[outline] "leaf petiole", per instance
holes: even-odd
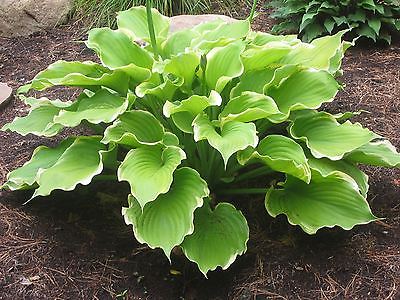
[[[264,166],[266,167],[261,167],[247,172],[240,175],[236,177],[235,181],[236,183],[251,179],[259,176],[266,175],[277,172],[273,170],[268,167]]]

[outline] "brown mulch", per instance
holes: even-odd
[[[314,236],[307,236],[297,228],[289,225],[283,216],[272,220],[264,211],[262,198],[235,199],[236,204],[245,214],[249,222],[251,234],[247,253],[241,257],[226,271],[211,272],[208,280],[203,278],[194,265],[178,255],[174,256],[171,265],[159,250],[152,250],[135,242],[130,228],[125,226],[120,215],[120,208],[127,191],[127,185],[93,185],[68,193],[57,192],[50,197],[38,199],[24,206],[23,202],[29,198],[29,192],[8,193],[0,191],[0,299],[109,299],[113,298],[128,299],[400,299],[400,171],[380,168],[367,168],[371,186],[369,198],[373,211],[385,220],[346,231],[337,229],[323,230]],[[346,89],[339,94],[336,101],[327,107],[330,111],[354,111],[362,109],[371,112],[355,118],[360,123],[390,139],[400,149],[400,44],[396,43],[390,47],[380,48],[366,46],[350,49],[344,61],[344,76],[339,79],[346,84]],[[80,41],[79,28],[66,26],[26,38],[0,39],[0,81],[16,88],[29,80],[39,71],[58,59],[75,60],[95,59]],[[0,132],[0,183],[4,181],[7,172],[26,161],[35,147],[41,144],[53,144],[52,140],[30,136],[24,137],[8,132]],[[10,121],[17,115],[24,115],[27,109],[15,98],[6,109],[0,112],[0,126]],[[264,11],[255,27],[264,30],[271,26]],[[70,99],[76,93],[57,90],[53,94],[64,99]]]

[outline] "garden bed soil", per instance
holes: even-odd
[[[75,192],[56,192],[50,197],[35,200],[26,205],[21,204],[31,196],[29,192],[0,192],[0,299],[266,299],[400,299],[400,171],[379,168],[366,168],[370,181],[369,201],[374,212],[385,220],[346,231],[338,229],[322,230],[313,236],[306,235],[298,228],[289,225],[284,217],[272,218],[265,214],[262,197],[248,197],[232,199],[236,206],[241,209],[248,219],[251,233],[247,253],[241,257],[226,271],[211,272],[207,281],[194,265],[178,254],[173,256],[171,265],[160,250],[153,250],[135,241],[130,227],[125,226],[119,210],[128,191],[126,184],[112,185],[96,184],[80,188]],[[362,124],[390,139],[395,146],[400,147],[400,43],[396,43],[389,47],[383,48],[365,46],[351,49],[344,60],[344,76],[339,79],[346,84],[345,90],[339,93],[336,101],[326,107],[332,112],[366,110],[370,112],[355,118]],[[79,27],[73,25],[56,29],[26,38],[0,39],[0,82],[5,82],[15,89],[29,80],[39,71],[58,59],[73,60],[95,59],[92,53],[82,45]],[[23,137],[9,132],[0,132],[0,183],[4,182],[7,173],[25,162],[30,156],[34,148],[41,144],[52,145],[56,141],[32,136]],[[0,110],[0,126],[25,113],[27,108],[14,98],[5,110]],[[54,89],[48,95],[66,100],[75,96],[77,91]],[[254,26],[267,31],[271,23],[264,14]],[[80,133],[80,129],[64,132],[58,140],[68,135]]]

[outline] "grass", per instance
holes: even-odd
[[[118,11],[129,9],[130,7],[140,5],[145,5],[146,0],[75,0],[75,11],[74,18],[81,21],[89,28],[106,26],[115,28],[116,24],[116,15]],[[215,1],[211,0],[153,0],[153,7],[158,9],[162,14],[170,16],[181,14],[191,14],[206,13],[210,12],[213,8],[217,7],[226,14],[230,14],[235,11],[235,7],[237,7],[238,1],[230,0],[219,0]]]

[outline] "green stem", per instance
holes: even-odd
[[[209,152],[211,152],[211,155],[208,164],[207,179],[210,179],[213,174],[213,170],[216,170],[216,166],[214,166],[214,162],[217,154],[216,152],[217,151],[213,149]]]
[[[152,10],[151,12],[152,6],[152,0],[146,0],[146,8],[148,25],[149,33],[153,50],[155,59],[158,61],[160,56],[159,53],[156,38],[155,33],[153,20],[152,15]],[[162,74],[159,74],[159,76],[161,83],[164,83],[164,79]]]
[[[159,59],[159,55],[158,48],[155,35],[153,19],[152,18],[152,10],[151,12],[152,6],[152,0],[146,0],[146,7],[147,17],[149,32],[150,37],[153,50],[155,58],[157,61]]]
[[[195,169],[203,176],[205,175],[203,169],[205,164],[204,164],[202,158],[201,160],[202,154],[202,149],[199,144],[200,142],[196,143],[193,139],[193,134],[183,133],[181,138],[180,141],[182,141],[187,158],[184,162],[187,162],[187,166],[191,167]],[[207,179],[205,178],[203,177],[203,179]]]
[[[255,13],[258,0],[257,2],[257,0],[253,0],[253,2],[249,17],[250,22],[252,22],[254,18]]]
[[[200,164],[200,169],[198,170],[202,176],[204,178],[202,179],[208,180],[208,163],[207,165],[208,157],[208,151],[207,146],[205,141],[199,141],[195,143],[197,144],[196,145],[199,156]]]
[[[202,93],[204,96],[208,96],[208,91],[206,79],[206,75],[207,59],[205,55],[202,55],[200,61],[200,67],[202,71],[202,81],[201,83]]]
[[[247,172],[236,177],[235,181],[236,183],[240,182],[257,177],[262,175],[266,175],[276,172],[268,167],[261,167]]]
[[[247,195],[254,194],[266,194],[268,190],[269,189],[261,188],[247,188],[245,189],[233,189],[219,190],[217,193],[228,195],[234,195],[249,194]]]
[[[203,70],[202,86],[202,95],[207,97],[208,95],[208,89],[205,76],[206,76],[204,71]]]
[[[211,120],[217,120],[220,112],[220,110],[218,106],[211,106]]]
[[[157,98],[151,95],[145,95],[144,99],[149,109],[148,109],[152,114],[156,116],[156,118],[162,122],[163,122],[163,117],[161,114],[161,110],[158,110],[156,100],[157,102]],[[163,125],[165,125],[164,123]]]
[[[242,165],[238,163],[233,164],[235,165],[229,167],[228,172],[228,174],[233,175],[238,171],[246,167],[245,165]]]

